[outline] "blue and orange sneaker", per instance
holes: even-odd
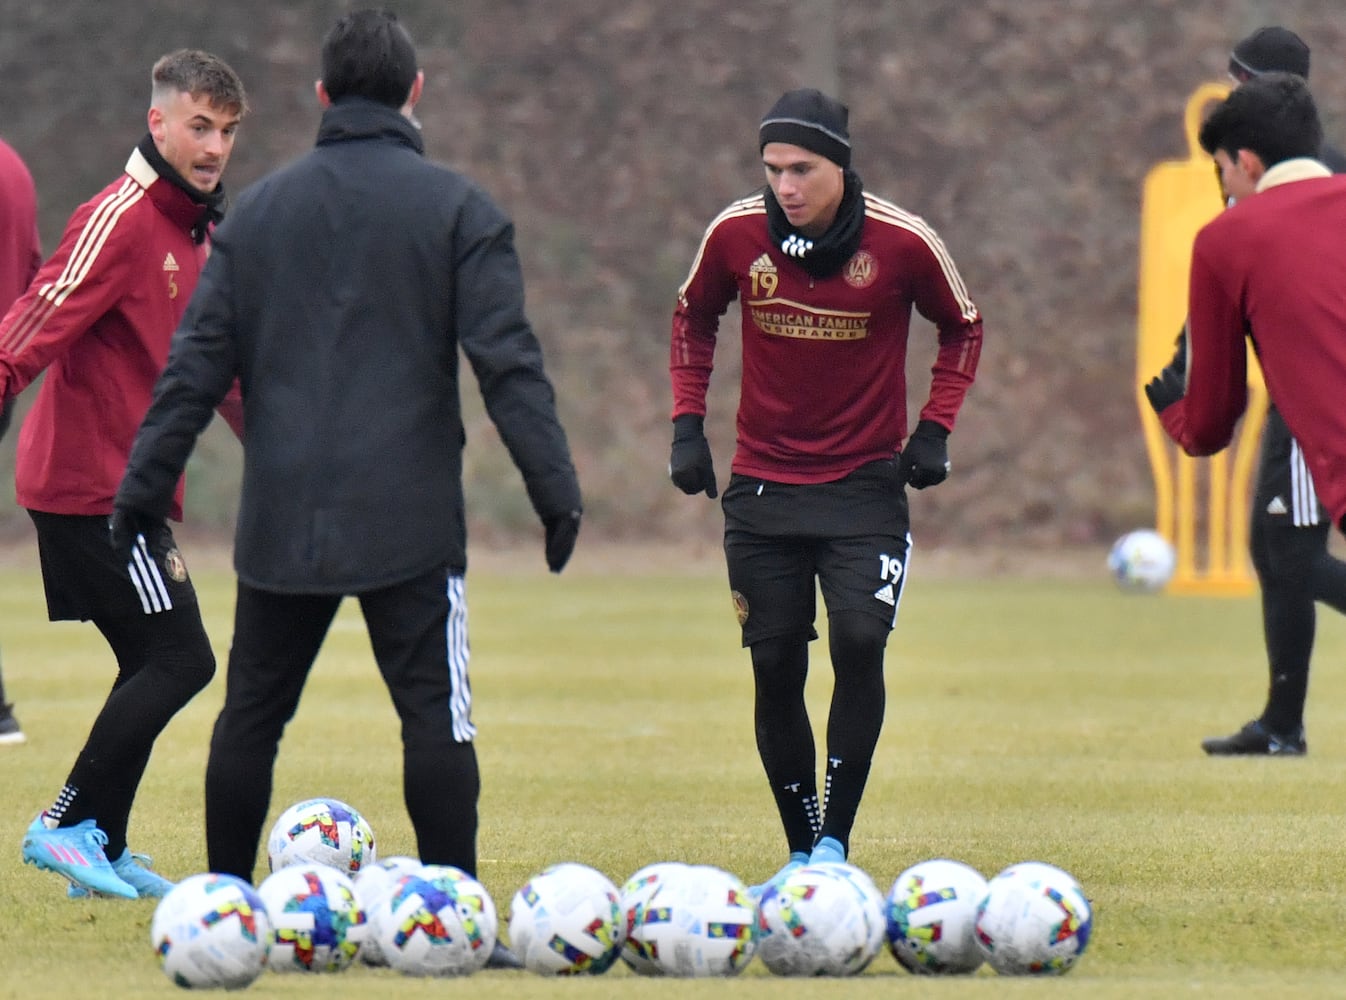
[[[43,813],[38,815],[25,833],[22,845],[22,855],[24,862],[61,875],[72,884],[106,895],[133,899],[139,896],[137,889],[119,876],[107,858],[103,848],[107,841],[106,835],[91,818],[69,827],[47,827]]]

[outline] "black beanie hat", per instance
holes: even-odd
[[[784,93],[762,120],[759,132],[759,151],[772,141],[793,144],[825,157],[843,168],[849,167],[851,152],[848,130],[848,110],[845,105],[815,89],[798,89]]]
[[[1294,32],[1280,26],[1267,26],[1259,29],[1239,42],[1232,51],[1228,70],[1236,79],[1245,79],[1269,72],[1285,72],[1294,74],[1306,79],[1309,75],[1310,51],[1306,43]]]

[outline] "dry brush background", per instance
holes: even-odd
[[[1152,517],[1151,489],[1133,399],[1137,230],[1141,183],[1154,162],[1186,155],[1181,116],[1187,96],[1202,81],[1221,78],[1231,42],[1261,24],[1282,22],[1300,32],[1313,47],[1313,83],[1332,137],[1346,136],[1346,23],[1332,0],[1273,3],[1250,0],[769,0],[656,2],[652,0],[459,0],[391,3],[415,36],[428,83],[420,109],[429,155],[475,176],[515,216],[534,323],[544,344],[586,494],[588,540],[698,539],[712,543],[719,529],[716,505],[684,498],[667,483],[667,328],[673,298],[706,223],[726,202],[760,185],[755,123],[781,90],[804,84],[832,85],[850,105],[856,165],[869,187],[923,216],[941,231],[987,321],[981,374],[951,442],[955,478],[913,501],[915,530],[923,544],[1092,546]],[[225,184],[234,190],[309,148],[318,118],[312,92],[321,35],[348,3],[239,0],[226,4],[0,2],[1,133],[26,157],[38,182],[44,247],[50,252],[71,209],[114,177],[143,128],[149,65],[163,51],[188,45],[218,51],[243,75],[253,104]],[[470,512],[477,537],[507,540],[537,532],[520,486],[468,383]],[[188,516],[221,529],[231,521],[239,450],[226,433],[212,427],[194,462]],[[727,321],[709,422],[721,477],[728,471],[736,397],[735,328]],[[934,331],[919,322],[914,331],[912,407],[923,401]],[[24,538],[27,520],[17,509],[0,520],[2,532]],[[6,470],[12,462],[13,436],[0,447]]]

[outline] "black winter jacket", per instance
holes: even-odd
[[[361,99],[347,99],[325,110],[314,151],[244,190],[213,237],[213,251],[174,340],[115,503],[162,517],[193,444],[236,375],[241,383],[244,407],[244,470],[235,544],[235,568],[242,581],[256,588],[287,593],[357,593],[402,581],[443,566],[460,573],[467,567],[461,455],[465,440],[459,397],[459,349],[476,374],[489,415],[521,473],[534,509],[541,518],[580,509],[579,487],[537,340],[525,316],[522,280],[510,221],[483,191],[458,173],[424,160],[420,133],[399,111]]]

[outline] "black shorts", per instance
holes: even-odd
[[[1311,527],[1328,523],[1328,515],[1318,499],[1313,480],[1298,442],[1293,437],[1276,408],[1272,406],[1268,411],[1261,438],[1256,490],[1252,511],[1253,517],[1272,527]]]
[[[118,619],[197,607],[197,596],[171,532],[166,524],[150,538],[140,536],[134,561],[128,564],[120,559],[109,544],[108,517],[53,514],[29,510],[36,528],[49,620],[69,620]]]
[[[911,542],[907,499],[895,459],[869,463],[839,481],[794,486],[733,474],[721,500],[726,520],[725,549],[731,595],[745,647],[766,639],[795,634],[815,639],[816,593],[820,587],[828,613],[859,610],[893,626],[905,581]]]

